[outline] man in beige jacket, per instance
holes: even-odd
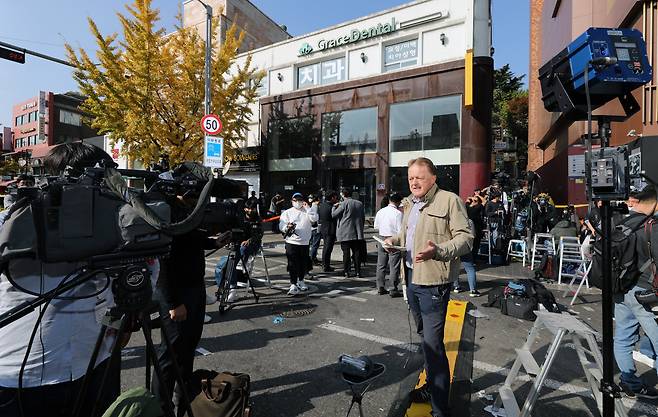
[[[469,228],[466,209],[461,199],[453,193],[439,189],[436,183],[436,169],[432,161],[426,158],[417,158],[409,162],[408,178],[411,194],[405,203],[401,230],[397,235],[385,240],[390,245],[397,245],[407,248],[403,258],[403,278],[407,287],[408,302],[419,332],[423,339],[423,349],[428,383],[422,388],[414,393],[412,400],[427,399],[427,393],[431,396],[432,413],[434,417],[449,417],[450,413],[448,401],[450,378],[448,361],[443,340],[446,314],[452,282],[458,279],[460,267],[459,257],[470,252],[473,240],[473,233]]]

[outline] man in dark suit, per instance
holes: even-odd
[[[362,278],[361,269],[361,258],[360,241],[364,239],[364,227],[365,217],[364,206],[361,202],[350,197],[351,193],[347,188],[342,191],[343,200],[339,203],[335,204],[332,210],[332,217],[338,219],[336,235],[336,240],[341,243],[341,249],[343,253],[343,273],[345,277],[350,277],[350,250],[354,255],[354,268],[357,275]]]
[[[335,270],[330,265],[331,255],[336,239],[336,233],[337,221],[332,216],[332,208],[338,201],[338,193],[334,191],[327,192],[325,201],[321,202],[318,207],[319,223],[318,230],[323,240],[322,263],[324,272],[332,272]]]

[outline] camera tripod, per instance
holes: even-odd
[[[146,389],[150,389],[151,364],[159,381],[164,381],[162,368],[159,363],[156,349],[151,336],[151,312],[160,311],[158,302],[152,300],[152,288],[149,271],[145,267],[138,271],[134,270],[126,272],[112,283],[112,290],[117,306],[109,309],[106,313],[79,392],[74,409],[73,416],[80,416],[82,402],[89,388],[90,378],[107,332],[111,328],[116,330],[116,335],[112,345],[109,361],[120,360],[121,342],[125,334],[141,328],[145,340],[146,358],[145,385]],[[188,392],[173,350],[171,341],[163,323],[161,327],[162,338],[166,345],[166,349],[172,357],[172,365],[176,381],[179,386],[189,416],[194,417]],[[161,382],[160,387],[163,398],[165,417],[176,417],[171,399],[173,393],[167,392],[165,384]],[[104,371],[91,415],[93,417],[97,415],[96,408],[104,389],[110,370],[109,365]]]
[[[131,330],[140,326],[146,341],[147,362],[146,377],[146,389],[150,388],[150,365],[153,364],[157,378],[162,382],[162,370],[158,364],[156,351],[151,336],[150,313],[159,306],[152,301],[152,288],[149,271],[145,264],[138,263],[105,267],[96,266],[83,269],[69,281],[66,280],[56,288],[19,305],[0,316],[0,329],[25,316],[40,306],[47,305],[54,299],[100,274],[105,274],[112,279],[112,292],[117,305],[107,312],[84,376],[83,382],[77,397],[72,415],[78,417],[82,411],[83,400],[88,390],[91,380],[90,376],[95,367],[107,330],[111,327],[118,330],[112,346],[109,362],[119,358],[121,347],[120,342],[128,330],[128,325],[132,324]],[[188,416],[193,417],[189,399],[177,361],[173,360],[173,370],[188,409]],[[96,408],[110,372],[110,366],[107,366],[103,373],[100,387],[90,416],[95,417],[97,413]],[[170,400],[171,394],[166,392],[165,411],[166,417],[175,417],[173,406]],[[174,356],[170,339],[163,327],[162,334],[168,351]]]
[[[247,279],[247,284],[253,295],[256,303],[259,303],[259,297],[256,292],[244,258],[240,253],[240,243],[236,241],[230,242],[228,260],[225,268],[226,272],[225,272],[222,283],[218,288],[218,297],[217,297],[219,306],[218,310],[221,315],[227,310],[229,304],[227,300],[229,295],[233,278],[237,272],[238,263],[241,263],[243,272]]]

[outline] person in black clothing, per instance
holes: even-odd
[[[467,199],[467,204],[466,206],[468,218],[472,220],[474,224],[474,240],[472,252],[474,259],[476,259],[479,251],[483,231],[485,227],[484,222],[484,208],[481,197],[474,196]]]
[[[173,362],[175,357],[184,381],[189,381],[193,371],[194,354],[201,337],[204,322],[206,298],[205,283],[205,249],[211,249],[221,246],[225,243],[210,239],[203,233],[197,230],[173,237],[169,257],[161,261],[161,269],[154,297],[159,302],[162,327],[172,343],[173,352],[169,352],[163,340],[158,349],[158,360],[164,377],[161,382],[154,373],[152,391],[162,402],[171,400],[168,396],[173,393],[174,404],[178,410],[178,416],[182,416],[186,411],[186,406],[183,402],[180,387],[175,387],[176,377]],[[180,198],[171,202],[173,219],[184,219],[196,202]]]
[[[585,219],[585,223],[593,237],[597,235],[596,229],[600,230],[602,221],[600,209],[602,205],[602,200],[595,200],[594,205],[589,211]]]
[[[547,196],[544,194],[540,194],[531,206],[533,223],[533,233],[548,233],[554,227],[556,220],[555,208],[550,203]]]
[[[324,272],[332,272],[335,270],[330,265],[331,255],[336,239],[336,235],[337,219],[333,218],[331,212],[333,207],[338,201],[338,194],[334,191],[328,191],[325,200],[319,204],[318,210],[319,220],[319,226],[318,230],[323,240],[322,263]]]
[[[276,193],[271,200],[269,211],[271,216],[280,216],[283,210],[285,201],[284,197],[280,193]],[[278,221],[272,221],[272,233],[279,233]]]
[[[249,198],[247,199],[246,204],[250,205],[251,207],[255,207],[257,211],[259,208],[259,199],[260,198],[256,197],[256,193],[255,191],[251,191],[251,194]]]

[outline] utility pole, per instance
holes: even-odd
[[[206,13],[206,31],[205,54],[205,104],[204,109],[206,115],[211,113],[211,51],[212,21],[213,11],[211,6],[199,0],[196,0],[205,7]]]

